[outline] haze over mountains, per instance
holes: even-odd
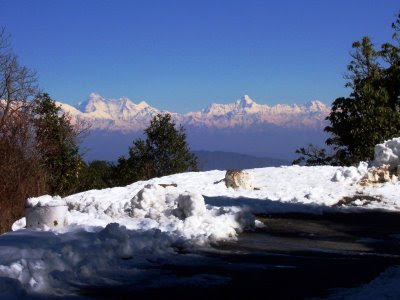
[[[137,104],[125,97],[115,100],[108,100],[95,93],[91,93],[88,100],[75,106],[59,103],[64,111],[70,114],[73,121],[84,120],[90,123],[92,131],[86,140],[85,145],[88,149],[86,155],[87,159],[101,159],[114,160],[119,156],[126,153],[134,138],[142,135],[143,129],[147,127],[151,119],[158,113],[170,113],[177,124],[182,124],[186,130],[189,144],[193,150],[224,151],[270,157],[280,159],[293,159],[295,149],[310,143],[322,144],[326,137],[322,130],[326,124],[325,118],[331,109],[320,101],[312,101],[304,105],[295,105],[279,104],[272,106],[257,103],[247,95],[229,104],[221,104],[213,103],[201,111],[182,114],[159,110],[142,101]]]
[[[216,170],[239,169],[247,169],[263,167],[278,167],[284,165],[289,165],[292,163],[289,161],[278,159],[263,157],[257,157],[249,155],[228,152],[218,151],[194,151],[194,153],[198,159],[198,164],[199,170],[203,171]]]

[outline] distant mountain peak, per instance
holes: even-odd
[[[98,100],[105,101],[105,99],[99,94],[95,92],[93,92],[89,94],[88,101],[94,101]]]
[[[255,103],[255,101],[248,95],[246,94],[238,100],[241,100],[239,101],[243,103],[250,104]]]
[[[329,109],[324,103],[318,100],[314,100],[307,103],[306,106],[311,112],[324,111],[328,111]]]
[[[330,113],[330,108],[323,103],[317,100],[312,101],[304,105],[298,105],[278,104],[271,106],[264,104],[257,104],[249,95],[245,95],[233,102],[226,104],[213,103],[206,108],[200,111],[183,114],[171,113],[173,118],[176,123],[197,127],[214,128],[247,128],[272,125],[290,128],[323,128],[325,125],[325,117]],[[74,108],[65,104],[62,108],[78,119],[89,118],[92,122],[93,128],[105,129],[109,130],[136,131],[146,128],[152,118],[161,111],[142,101],[136,104],[126,97],[110,100],[103,98],[100,94],[93,92],[84,103],[80,103]]]
[[[139,109],[143,109],[149,107],[150,107],[150,105],[144,101],[143,100],[137,104],[136,107]]]
[[[257,105],[257,103],[247,95],[245,95],[239,99],[235,102],[237,108],[242,108],[251,107],[255,105]]]
[[[136,104],[128,98],[124,96],[119,99],[106,99],[96,92],[92,92],[86,101],[78,103],[75,107],[84,113],[96,113],[94,112],[103,113],[108,113],[117,111],[122,112],[126,110],[129,111],[135,111],[140,110],[151,107],[144,100]]]

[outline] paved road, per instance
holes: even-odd
[[[191,261],[183,263],[162,262],[162,270],[176,280],[161,288],[149,288],[139,291],[128,285],[115,289],[99,288],[82,291],[86,296],[110,298],[149,298],[170,299],[174,298],[197,299],[235,299],[239,298],[252,299],[286,299],[323,298],[329,294],[333,288],[356,286],[370,281],[389,266],[400,265],[400,214],[388,213],[370,213],[366,214],[333,214],[321,216],[300,215],[258,216],[259,220],[266,224],[265,228],[241,234],[238,241],[222,244],[212,251],[204,250],[197,255],[187,254]],[[182,280],[177,286],[176,279]]]

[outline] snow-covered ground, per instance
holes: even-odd
[[[31,199],[27,203],[29,207],[54,206],[64,204],[68,206],[68,226],[56,230],[48,228],[24,229],[26,222],[24,218],[14,223],[12,232],[0,236],[0,297],[13,297],[18,298],[36,293],[55,295],[68,295],[84,285],[112,285],[127,277],[134,278],[139,284],[154,273],[150,270],[156,260],[180,260],[183,253],[191,253],[199,247],[206,247],[225,240],[235,239],[240,232],[262,226],[253,216],[258,213],[280,213],[297,212],[319,214],[326,212],[362,212],[376,209],[394,211],[400,211],[400,182],[394,181],[372,185],[363,186],[357,183],[368,171],[368,164],[362,163],[357,167],[335,167],[325,166],[313,167],[287,166],[276,168],[264,168],[247,170],[253,179],[254,190],[236,190],[226,187],[224,181],[225,171],[198,172],[178,174],[134,183],[128,186],[101,190],[93,190],[69,196],[63,199],[47,196]],[[397,148],[389,153],[382,150],[375,163],[389,161],[395,165],[399,161],[392,158],[400,152]],[[351,202],[338,206],[345,197],[352,198]],[[174,184],[178,185],[163,187],[159,184]]]

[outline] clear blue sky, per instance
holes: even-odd
[[[0,0],[0,26],[5,26],[12,35],[14,50],[19,56],[22,62],[37,71],[42,89],[50,93],[55,99],[73,104],[86,99],[90,92],[95,91],[106,97],[118,98],[124,95],[134,100],[145,100],[156,107],[181,112],[200,109],[213,101],[230,102],[246,93],[260,103],[304,103],[315,98],[330,104],[336,97],[347,94],[342,77],[347,65],[352,42],[368,34],[375,42],[389,41],[391,34],[390,25],[400,8],[399,0],[307,0],[255,1],[215,0],[211,1],[171,0],[152,1],[50,0]]]

